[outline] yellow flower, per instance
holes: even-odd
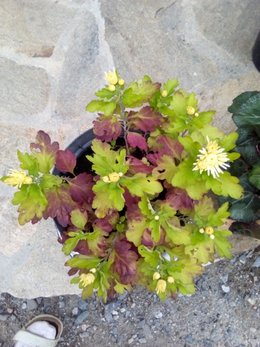
[[[187,106],[186,110],[188,115],[194,115],[195,113],[195,108],[191,106]]]
[[[154,218],[157,222],[160,218],[159,215],[155,215]]]
[[[16,170],[10,170],[9,175],[3,179],[4,183],[8,184],[6,185],[16,186],[19,188],[24,184],[32,184],[32,178],[31,176],[27,176],[25,172]]]
[[[120,78],[118,81],[118,84],[121,86],[123,86],[125,82],[124,80]]]
[[[153,275],[153,280],[157,280],[161,278],[159,277],[161,277],[159,272],[155,272]]]
[[[103,182],[108,183],[110,182],[109,177],[107,176],[103,176],[102,178]]]
[[[86,274],[84,273],[80,275],[80,279],[79,283],[84,287],[85,287],[91,284],[95,281],[95,277],[93,273],[90,273]]]
[[[213,175],[213,178],[217,178],[220,174],[224,172],[222,171],[226,169],[231,165],[227,164],[229,160],[228,156],[224,149],[225,148],[220,147],[216,141],[210,141],[207,136],[207,145],[200,150],[196,162],[192,165],[194,165],[193,171],[200,171],[200,175],[204,170],[209,175]]]
[[[161,94],[163,97],[167,97],[168,93],[167,90],[163,90],[162,89]]]
[[[211,234],[210,237],[212,240],[215,239],[215,235]]]
[[[164,293],[166,290],[167,284],[165,280],[161,279],[159,279],[156,286],[156,291],[157,295],[161,293]]]
[[[116,181],[117,183],[120,178],[120,174],[116,172],[114,172],[108,175],[109,177],[110,182],[114,182],[115,183]]]
[[[117,84],[118,80],[118,77],[116,71],[110,71],[106,73],[105,74],[105,78],[109,85],[113,85]]]
[[[168,283],[173,284],[175,281],[173,277],[171,276],[170,275],[167,279]]]
[[[199,231],[202,235],[205,231],[203,228],[200,228]]]
[[[108,90],[113,92],[114,90],[115,92],[116,87],[115,89],[115,85],[112,85],[112,84],[108,86]]]
[[[94,274],[96,273],[96,268],[91,268],[89,271]]]
[[[212,235],[214,233],[214,229],[211,227],[209,226],[205,228],[205,232],[209,235]]]

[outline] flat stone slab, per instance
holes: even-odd
[[[17,166],[16,149],[26,150],[39,129],[45,130],[64,147],[85,130],[91,127],[93,116],[85,111],[85,106],[94,95],[94,91],[103,85],[104,72],[116,67],[127,82],[148,73],[154,80],[163,81],[172,77],[179,79],[183,88],[197,93],[201,102],[201,109],[217,109],[215,124],[227,131],[235,129],[227,109],[235,96],[242,92],[259,88],[260,77],[251,61],[251,48],[257,35],[259,20],[257,13],[258,0],[246,0],[235,4],[221,0],[211,1],[187,0],[173,1],[167,0],[134,1],[76,0],[69,1],[39,0],[22,1],[12,0],[2,0],[0,6],[0,123],[1,128],[0,149],[0,175],[6,174],[9,169]],[[22,227],[17,224],[16,209],[11,204],[12,189],[0,183],[1,210],[0,215],[1,230],[0,235],[1,246],[0,255],[0,292],[7,292],[19,297],[36,297],[79,293],[78,287],[70,285],[64,264],[66,260],[57,241],[56,231],[52,221]],[[254,247],[259,243],[256,239],[234,236],[235,254]]]

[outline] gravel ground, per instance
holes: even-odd
[[[75,295],[30,299],[19,299],[5,293],[0,295],[0,347],[7,347],[12,346],[11,339],[17,330],[30,319],[40,313],[47,313],[54,314],[64,322],[64,330],[62,338],[58,346],[80,347],[117,346],[146,346],[197,347],[260,347],[260,300],[259,291],[260,269],[260,248],[253,250],[236,257],[230,261],[222,260],[207,267],[205,273],[197,281],[197,293],[190,297],[179,296],[175,299],[170,299],[162,304],[155,295],[138,288],[131,293],[123,296],[117,300],[105,304],[95,299],[90,299],[85,302]]]

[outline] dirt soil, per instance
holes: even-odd
[[[55,315],[63,321],[64,331],[58,347],[81,347],[132,346],[197,347],[260,347],[260,298],[259,291],[260,269],[260,248],[247,252],[230,260],[222,260],[206,267],[205,273],[197,281],[197,291],[195,295],[188,297],[179,296],[175,299],[169,299],[163,303],[153,294],[147,293],[143,288],[138,288],[132,292],[106,304],[97,299],[92,298],[85,302],[75,295],[30,299],[19,299],[3,292],[0,297],[0,347],[7,347],[12,346],[11,340],[16,331],[34,316],[43,313],[47,313]]]

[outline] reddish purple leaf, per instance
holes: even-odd
[[[138,159],[133,156],[128,156],[129,169],[128,172],[132,174],[138,173],[142,173],[151,174],[154,167],[154,166],[146,164],[142,160]]]
[[[153,131],[164,122],[164,118],[163,117],[160,113],[155,111],[149,106],[146,106],[137,112],[130,112],[128,115],[128,121],[130,125],[130,128],[138,130],[142,130],[144,132],[151,132]]]
[[[112,232],[117,224],[119,219],[119,215],[118,211],[113,210],[109,210],[109,211],[105,218],[95,220],[94,225],[99,228],[108,233]]]
[[[91,205],[92,205],[94,194],[92,190],[93,184],[93,179],[92,175],[86,173],[82,173],[80,174],[74,178],[68,181],[70,194],[73,200],[80,204],[88,203],[86,204]]]
[[[44,131],[40,130],[41,131],[38,131],[36,138],[36,143],[31,143],[30,146],[31,150],[34,149],[36,149],[40,151],[41,152],[50,153],[54,155],[56,155],[56,153],[59,149],[59,145],[58,142],[55,142],[51,143],[51,141],[50,136],[46,133]]]
[[[126,189],[125,188],[124,196],[126,208],[127,219],[129,220],[133,220],[142,219],[142,215],[140,210],[138,206],[139,201],[140,203],[140,198],[136,196],[132,196],[128,190]]]
[[[129,284],[134,282],[136,277],[137,271],[137,265],[138,255],[136,251],[132,249],[132,244],[129,242],[125,240],[117,240],[115,244],[115,257],[113,267],[114,271],[118,273],[120,277],[120,282],[124,284]]]
[[[183,146],[176,140],[166,135],[160,135],[156,140],[151,149],[155,152],[159,152],[158,153],[161,157],[164,155],[168,155],[172,157],[180,160],[183,149]]]
[[[145,229],[143,234],[142,237],[142,242],[141,242],[144,246],[148,247],[152,247],[151,248],[155,245],[154,244],[151,237],[151,231],[149,229]]]
[[[68,172],[72,174],[76,165],[76,156],[68,149],[65,150],[59,150],[57,151],[56,160],[56,168],[60,171],[64,173]]]
[[[166,202],[170,204],[175,210],[192,210],[194,205],[193,201],[188,195],[185,190],[183,190],[179,188],[170,188],[172,189],[168,189],[166,196]]]
[[[70,212],[78,207],[75,201],[73,201],[66,186],[63,186],[58,189],[51,191],[47,192],[47,196],[48,204],[47,208],[44,213],[44,218],[46,219],[49,217],[53,218],[57,218],[57,221],[64,227],[66,227],[70,222]]]
[[[121,125],[117,118],[114,116],[108,116],[110,117],[104,116],[100,116],[97,120],[93,121],[93,131],[96,137],[97,138],[103,141],[108,142],[115,140],[121,135],[122,129]]]
[[[135,148],[137,147],[138,148],[142,150],[147,151],[148,148],[146,140],[142,135],[135,132],[129,132],[127,136],[127,141],[130,147]]]
[[[146,156],[149,162],[153,164],[151,165],[157,166],[160,161],[162,157],[160,154],[161,153],[148,153],[150,154],[146,154],[148,155]]]

